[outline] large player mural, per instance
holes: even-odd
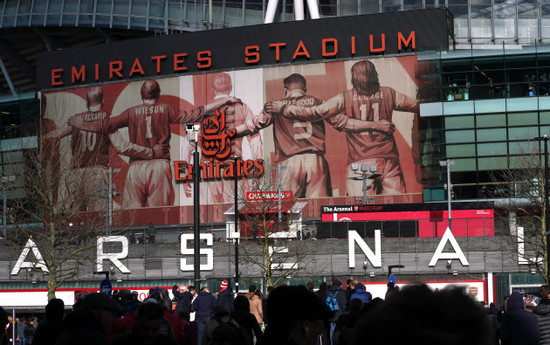
[[[185,123],[202,123],[199,141],[201,176],[201,205],[228,205],[233,202],[235,175],[239,180],[240,193],[253,190],[255,178],[272,173],[277,165],[283,166],[281,179],[284,190],[292,190],[296,198],[306,198],[318,213],[317,199],[326,204],[355,203],[355,198],[362,196],[362,182],[350,178],[356,176],[351,166],[366,164],[377,167],[378,177],[368,180],[368,193],[375,203],[421,202],[423,169],[421,165],[417,126],[418,107],[416,100],[416,56],[293,65],[116,83],[44,93],[44,120],[52,124],[43,128],[44,139],[59,140],[59,149],[88,152],[90,158],[76,165],[70,161],[62,162],[84,176],[93,176],[86,192],[96,194],[98,202],[89,204],[88,211],[104,211],[108,167],[113,168],[113,180],[119,193],[115,199],[114,209],[133,210],[148,214],[139,222],[174,223],[174,219],[155,216],[157,211],[178,213],[176,222],[187,223],[185,208],[193,205],[191,176],[194,146],[186,137]]]

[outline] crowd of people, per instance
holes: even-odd
[[[111,296],[101,293],[89,293],[80,297],[69,313],[65,312],[64,302],[59,299],[51,299],[45,309],[46,315],[35,328],[27,318],[13,322],[0,307],[0,321],[6,325],[5,332],[0,334],[0,344],[12,343],[14,333],[18,345],[131,345],[150,344],[187,345],[338,345],[403,343],[493,345],[550,344],[550,285],[540,287],[540,296],[535,303],[516,291],[509,295],[499,311],[493,303],[486,308],[458,286],[434,291],[426,285],[407,285],[401,289],[390,282],[384,299],[372,297],[365,285],[353,280],[342,282],[334,277],[330,282],[322,282],[316,291],[312,282],[304,286],[290,286],[268,287],[266,297],[255,285],[251,285],[247,294],[234,294],[227,279],[221,282],[219,291],[214,295],[206,285],[198,290],[195,286],[173,285],[173,299],[166,288],[153,288],[143,302],[139,301],[137,293],[126,290],[118,291]]]

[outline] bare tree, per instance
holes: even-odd
[[[23,162],[18,169],[12,172],[15,177],[14,190],[19,196],[11,199],[4,212],[9,223],[13,225],[13,233],[9,233],[8,240],[12,243],[32,249],[35,255],[28,255],[25,259],[27,268],[45,274],[49,300],[55,297],[55,292],[64,282],[77,276],[84,265],[90,268],[93,258],[92,249],[96,247],[96,238],[99,228],[104,226],[103,212],[87,212],[91,204],[97,202],[98,195],[89,191],[98,180],[97,172],[92,169],[75,169],[82,157],[76,156],[68,150],[59,150],[59,140],[49,140],[43,142],[39,147],[25,150]],[[24,226],[29,223],[38,224],[37,226]],[[36,248],[40,255],[36,256]]]
[[[483,197],[487,198],[504,200],[505,215],[508,219],[508,233],[502,237],[512,254],[512,259],[521,264],[527,264],[533,269],[548,283],[547,251],[546,220],[547,215],[544,197],[544,187],[545,183],[544,174],[543,151],[538,142],[533,141],[518,147],[519,156],[510,156],[504,159],[495,159],[495,165],[501,169],[493,170],[490,174],[493,184],[482,188],[481,193]],[[521,247],[521,252],[517,250]]]
[[[242,252],[240,259],[248,272],[258,272],[263,279],[253,281],[256,285],[267,286],[275,286],[282,285],[306,270],[308,261],[313,257],[307,247],[309,241],[302,241],[298,224],[293,224],[291,211],[295,201],[283,187],[279,188],[282,183],[273,183],[270,175],[268,171],[262,178],[254,181],[252,191],[248,196],[241,195],[239,202],[240,206],[239,215],[239,227],[241,235],[241,246]]]

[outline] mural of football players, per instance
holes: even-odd
[[[262,112],[258,118],[258,122],[252,125],[248,122],[236,128],[238,136],[254,132],[273,124],[273,135],[275,143],[275,154],[274,165],[280,165],[285,167],[281,172],[281,179],[294,193],[295,197],[302,198],[327,197],[332,196],[332,190],[329,166],[324,156],[325,152],[325,121],[327,121],[338,130],[347,131],[359,131],[371,128],[369,123],[364,121],[351,119],[347,116],[339,114],[326,119],[320,119],[309,121],[286,117],[276,113]],[[285,95],[283,100],[277,101],[285,106],[306,107],[314,107],[321,104],[322,100],[307,94],[307,81],[300,73],[293,73],[283,80]]]
[[[140,90],[142,104],[128,108],[119,115],[107,119],[90,122],[84,122],[79,119],[71,119],[68,124],[79,129],[96,132],[104,132],[111,133],[120,128],[127,127],[130,142],[142,146],[154,149],[164,154],[156,155],[154,160],[144,160],[134,157],[130,158],[130,166],[127,173],[124,194],[123,208],[173,206],[175,196],[172,181],[172,173],[170,163],[170,141],[171,135],[170,124],[182,124],[201,121],[203,115],[225,104],[232,104],[239,101],[234,98],[218,100],[204,106],[200,106],[188,112],[184,111],[179,111],[167,104],[159,103],[161,88],[157,81],[151,79],[143,82]]]
[[[339,114],[345,114],[351,118],[365,121],[370,123],[370,129],[363,131],[346,131],[346,136],[348,152],[348,177],[354,177],[355,173],[352,168],[352,163],[375,165],[380,176],[369,182],[370,187],[369,194],[401,194],[406,193],[406,187],[399,161],[399,154],[393,134],[395,129],[392,119],[394,110],[407,112],[418,113],[419,107],[415,100],[401,93],[390,87],[380,86],[377,72],[373,62],[366,60],[362,60],[354,64],[351,69],[351,78],[353,87],[314,107],[300,107],[293,105],[288,105],[283,102],[268,102],[265,106],[266,112],[275,112],[294,119],[314,121],[320,119],[329,118]],[[362,190],[362,181],[347,179],[347,195],[355,195]],[[413,140],[413,147],[412,152],[415,165],[420,165],[420,153],[417,140]],[[419,173],[421,170],[417,168],[417,181],[420,182],[421,177]]]
[[[234,180],[215,180],[207,182],[201,184],[201,201],[208,204],[215,203],[223,203],[232,202],[234,198]],[[230,105],[225,108],[225,116],[226,130],[230,130],[246,123],[253,123],[257,117],[248,105],[243,102]],[[236,157],[243,158],[243,140],[247,140],[252,160],[263,158],[263,145],[261,135],[257,133],[242,137],[231,139],[231,154],[229,158]],[[214,96],[214,101],[220,101],[227,100],[232,98],[231,93],[233,89],[231,77],[229,73],[216,73],[211,76],[211,86]],[[244,178],[239,187],[239,192],[244,194],[250,190],[250,186],[247,180]],[[202,155],[201,162],[210,161],[210,158]],[[223,111],[222,106],[217,110]]]
[[[95,86],[88,89],[86,95],[86,103],[87,111],[72,115],[67,122],[61,127],[45,134],[42,139],[46,141],[53,140],[59,140],[70,135],[71,139],[71,166],[79,174],[81,181],[87,181],[81,185],[87,190],[65,190],[65,185],[61,184],[60,194],[81,192],[88,196],[86,200],[86,211],[100,211],[105,209],[105,200],[99,195],[103,189],[103,186],[108,184],[109,149],[110,143],[121,154],[137,159],[150,160],[157,154],[161,153],[150,148],[133,144],[124,139],[119,133],[93,132],[72,127],[67,124],[74,121],[88,122],[107,119],[111,116],[103,108],[103,90],[101,86]],[[71,187],[78,188],[75,186],[67,186]]]

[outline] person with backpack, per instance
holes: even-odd
[[[337,279],[333,279],[327,296],[325,301],[330,310],[334,313],[334,317],[329,320],[330,327],[329,336],[330,341],[331,345],[333,344],[333,339],[332,339],[338,318],[347,312],[347,302],[346,293],[341,287],[342,283]]]

